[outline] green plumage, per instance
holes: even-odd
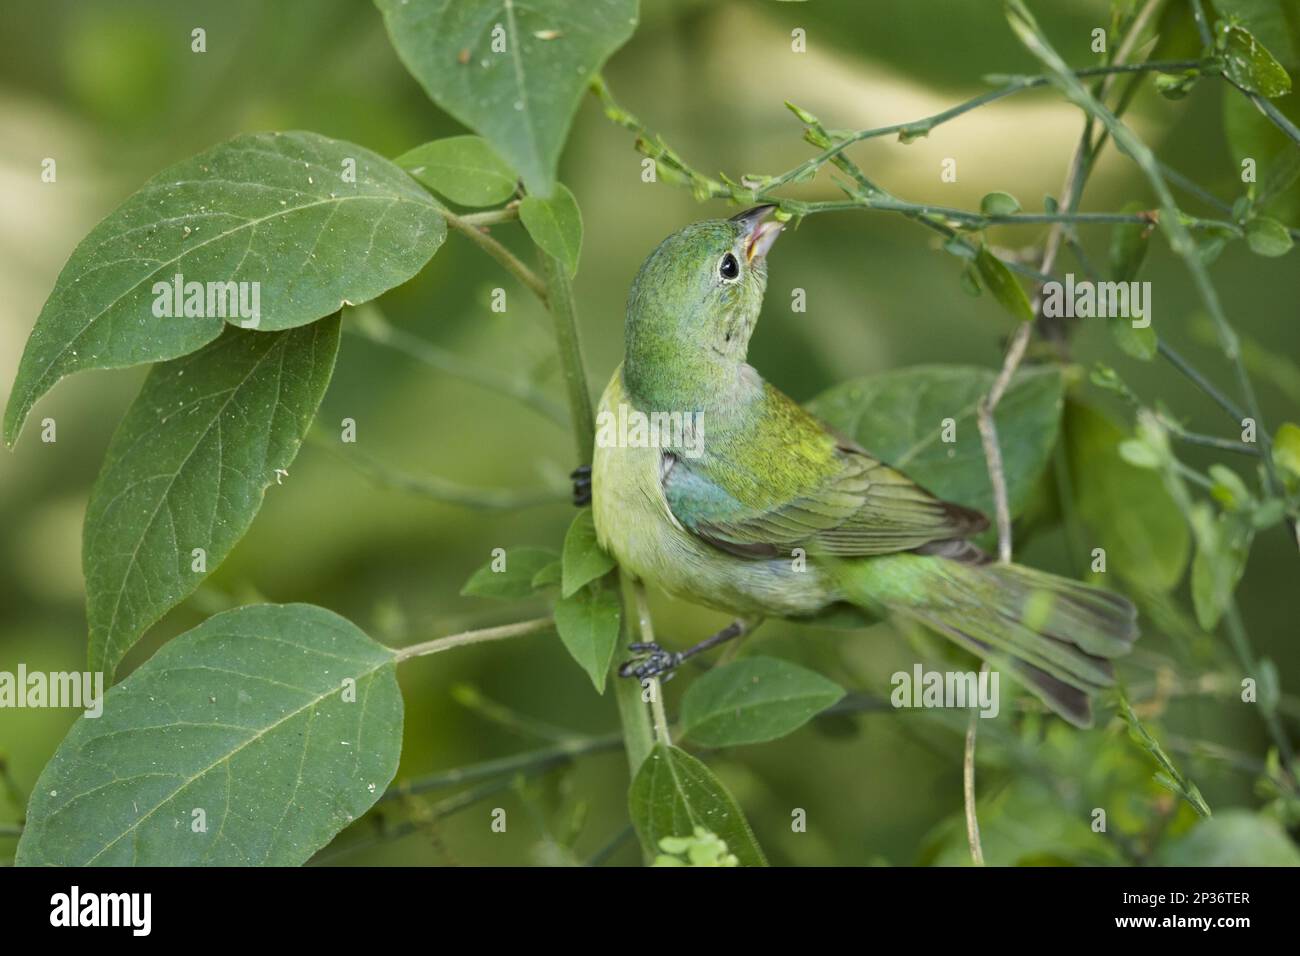
[[[623,441],[610,428],[599,428],[591,483],[595,523],[601,543],[629,572],[681,598],[745,617],[811,618],[850,605],[874,615],[894,615],[921,622],[1016,676],[1063,718],[1083,727],[1091,723],[1090,695],[1115,681],[1109,658],[1125,653],[1136,636],[1134,608],[1117,595],[1025,567],[995,564],[965,540],[988,526],[983,514],[937,498],[860,447],[834,434],[745,363],[766,283],[765,255],[779,230],[762,206],[736,218],[695,223],[664,241],[644,263],[629,294],[625,361],[612,377],[599,405],[598,426],[629,415],[692,423],[691,440]]]

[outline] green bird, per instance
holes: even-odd
[[[857,444],[838,435],[763,378],[745,359],[766,287],[766,256],[781,230],[769,204],[726,219],[693,223],[665,240],[647,257],[632,286],[627,305],[624,361],[614,373],[600,402],[589,492],[599,542],[626,572],[679,598],[736,615],[737,622],[687,651],[672,653],[652,644],[631,645],[640,655],[622,666],[621,674],[642,679],[672,672],[685,658],[742,634],[768,616],[813,622],[851,610],[865,622],[894,616],[921,623],[1014,676],[1066,721],[1083,728],[1092,724],[1091,695],[1115,682],[1112,659],[1129,651],[1137,635],[1135,608],[1122,596],[1020,565],[996,562],[967,539],[989,527],[980,512],[940,499]]]

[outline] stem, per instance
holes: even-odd
[[[1195,244],[1183,223],[1182,216],[1150,148],[1101,103],[1084,88],[1051,45],[1021,0],[1007,0],[1006,6],[1012,26],[1024,45],[1052,72],[1053,81],[1067,98],[1104,125],[1120,150],[1130,157],[1144,174],[1158,198],[1162,212],[1159,224],[1175,253],[1184,260],[1196,287],[1217,329],[1222,350],[1233,366],[1249,416],[1254,420],[1259,435],[1266,471],[1266,486],[1275,497],[1279,486],[1271,453],[1271,440],[1243,362],[1237,336],[1228,319]]]
[[[649,687],[651,694],[651,707],[656,739],[665,746],[671,746],[672,741],[662,695],[662,684],[657,677],[651,679]],[[653,644],[655,640],[652,620],[649,610],[644,584],[639,581],[633,583],[634,604],[637,613],[638,637],[641,642]]]
[[[1012,536],[1005,476],[994,416],[997,405],[1005,392],[1025,352],[1032,330],[1032,322],[1022,322],[1017,328],[1007,352],[1001,369],[990,391],[981,401],[978,408],[978,424],[993,492],[998,536],[999,561],[1009,563],[1012,555]],[[970,738],[973,747],[973,732]]]
[[[480,510],[513,510],[565,501],[568,497],[568,491],[547,489],[523,492],[500,489],[488,489],[462,485],[436,476],[413,475],[396,470],[356,450],[342,451],[336,440],[328,436],[317,426],[313,426],[307,437],[308,442],[339,458],[379,485],[422,496],[439,502]]]
[[[546,278],[548,307],[552,316],[557,348],[565,382],[579,461],[584,464],[591,462],[594,446],[595,423],[582,354],[571,282],[563,264],[553,257],[543,253],[543,271]]]
[[[1228,636],[1244,672],[1257,678],[1259,673],[1258,660],[1255,655],[1235,598],[1228,601],[1224,616]],[[1278,747],[1279,753],[1288,770],[1295,776],[1294,754],[1290,741],[1275,712],[1261,710],[1262,718],[1270,735]]]
[[[862,130],[848,134],[832,146],[767,184],[765,191],[787,184],[815,170],[854,143],[887,135],[902,134],[909,138],[926,135],[936,127],[975,109],[1023,90],[1045,86],[1054,81],[1050,75],[1006,77],[1003,86],[921,120]],[[1200,60],[1181,60],[1177,61],[1152,61],[1124,66],[1102,66],[1073,71],[1074,77],[1087,77],[1117,73],[1127,73],[1153,71],[1173,71],[1194,68],[1200,65]]]
[[[1184,358],[1161,338],[1157,343],[1158,353],[1168,360],[1174,367],[1221,407],[1239,427],[1246,415],[1238,405],[1226,396]]]
[[[356,309],[356,321],[346,324],[346,329],[377,344],[392,348],[434,369],[456,378],[508,396],[519,401],[558,425],[567,429],[569,423],[565,408],[521,376],[501,373],[495,369],[478,365],[392,325],[378,308],[369,303]]]
[[[963,766],[963,797],[965,818],[970,851],[973,863],[977,866],[985,866],[976,807],[975,780],[975,758],[978,711],[972,710],[966,731]],[[989,663],[983,662],[981,669],[982,673],[987,672]]]
[[[510,251],[470,218],[460,216],[444,208],[440,208],[440,213],[446,220],[448,225],[460,232],[498,261],[527,287],[545,304],[547,298],[547,288],[540,278]]]
[[[418,657],[423,657],[466,645],[533,634],[553,628],[555,623],[550,615],[545,617],[494,627],[467,631],[399,649],[395,653],[395,661],[399,663]]]
[[[562,263],[543,252],[544,273],[547,279],[548,301],[554,324],[557,348],[566,383],[578,454],[580,463],[591,462],[594,448],[595,423],[582,355],[570,280]],[[641,689],[637,682],[620,678],[615,670],[611,675],[622,727],[630,774],[634,777],[654,745],[654,738],[647,710],[641,699]],[[628,627],[627,599],[621,599],[623,627]],[[614,569],[615,587],[619,587],[619,572]]]
[[[597,737],[576,738],[560,742],[553,746],[410,779],[390,787],[380,799],[380,803],[408,796],[500,776],[512,776],[517,773],[533,774],[566,764],[581,756],[621,749],[622,741],[619,734],[610,734]]]

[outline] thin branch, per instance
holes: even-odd
[[[1150,148],[1101,103],[1086,90],[1061,59],[1021,0],[1007,0],[1006,6],[1013,28],[1027,48],[1052,71],[1053,81],[1068,99],[1104,125],[1119,148],[1136,163],[1157,195],[1162,212],[1159,223],[1176,255],[1184,260],[1199,294],[1216,327],[1224,354],[1233,365],[1247,411],[1257,427],[1266,471],[1266,486],[1276,496],[1279,485],[1271,455],[1271,440],[1252,385],[1245,369],[1236,333],[1229,322],[1195,243],[1183,223],[1183,218]]]
[[[563,265],[553,257],[542,253],[548,291],[548,307],[552,315],[558,353],[567,389],[575,443],[580,464],[592,462],[595,438],[595,418],[587,382],[570,279]],[[619,712],[630,773],[634,776],[655,744],[649,714],[641,699],[641,688],[635,681],[623,680],[614,675],[614,693]],[[621,574],[615,568],[613,585],[619,594],[622,620],[621,635],[626,635],[628,626],[627,603],[622,594]]]
[[[395,660],[399,663],[418,657],[423,657],[466,645],[529,635],[552,629],[554,625],[553,617],[549,616],[495,627],[467,631],[399,649],[395,653]]]
[[[663,746],[671,746],[672,741],[662,695],[662,685],[657,677],[652,677],[649,688],[651,695],[651,706],[656,738]],[[637,581],[632,584],[635,601],[639,641],[649,644],[656,643],[644,583]]]
[[[978,710],[971,711],[965,736],[963,767],[963,793],[964,811],[969,847],[973,863],[977,866],[983,866],[985,862],[983,853],[977,813],[975,786],[975,759]],[[981,673],[986,673],[989,667],[986,660],[981,666]]]
[[[432,475],[414,475],[396,470],[355,449],[343,450],[337,441],[324,433],[318,425],[308,432],[307,441],[345,462],[375,483],[396,490],[419,495],[439,502],[480,510],[514,510],[567,501],[568,489],[547,488],[531,491],[517,491],[471,487]]]
[[[347,323],[344,329],[378,344],[392,348],[440,372],[517,400],[562,427],[567,428],[569,423],[565,408],[537,388],[525,376],[504,374],[493,368],[478,365],[394,326],[372,302],[355,309],[356,321]]]
[[[1258,681],[1260,673],[1258,659],[1255,655],[1236,600],[1233,598],[1228,601],[1224,615],[1227,633],[1245,675],[1253,677]],[[1260,707],[1261,716],[1271,737],[1277,746],[1281,757],[1289,772],[1295,774],[1295,755],[1290,741],[1275,712]]]
[[[1178,370],[1225,411],[1239,427],[1246,415],[1239,406],[1225,395],[1183,357],[1161,338],[1157,343],[1158,353],[1167,360]]]
[[[440,212],[450,226],[464,235],[494,258],[514,275],[545,304],[547,300],[547,289],[545,283],[507,248],[491,236],[484,228],[468,217],[463,217],[441,207]]]
[[[560,742],[552,746],[409,779],[395,784],[384,793],[379,802],[386,802],[418,794],[501,776],[512,776],[518,773],[530,775],[568,764],[581,756],[618,750],[622,747],[622,736],[615,733],[596,737],[575,738]]]

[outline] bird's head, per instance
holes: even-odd
[[[783,225],[768,218],[776,206],[763,204],[725,220],[709,220],[693,223],[664,240],[644,262],[634,282],[628,299],[625,371],[634,379],[657,379],[690,369],[725,372],[744,367],[748,344],[761,307],[767,277],[766,258]]]

